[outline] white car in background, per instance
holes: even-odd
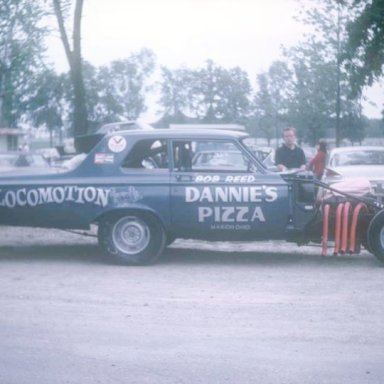
[[[275,154],[276,150],[272,148],[269,152],[262,160],[262,162],[266,168],[272,171],[278,172],[277,165],[276,167],[275,160]],[[304,146],[306,147],[301,147],[303,150],[305,155],[306,161],[307,165],[311,159],[315,156],[316,152],[316,148],[312,147]]]
[[[322,181],[330,185],[338,182],[349,181],[353,181],[353,179],[358,179],[365,178],[369,180],[373,193],[381,198],[382,202],[384,198],[384,147],[380,146],[349,146],[347,147],[340,147],[331,149],[327,155],[326,168],[323,176]]]
[[[246,160],[242,155],[241,151],[231,150],[204,150],[198,152],[193,156],[192,163],[192,169],[207,169],[218,170],[228,168],[236,170],[243,171],[247,170],[248,165]]]

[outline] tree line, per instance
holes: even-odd
[[[345,138],[353,142],[361,142],[366,135],[370,121],[362,114],[363,90],[382,78],[384,59],[384,0],[300,0],[302,12],[296,17],[308,26],[308,32],[296,46],[283,48],[279,59],[272,63],[267,71],[260,73],[253,79],[240,67],[226,68],[209,59],[200,68],[168,68],[158,63],[154,52],[146,48],[103,66],[95,66],[83,60],[81,54],[81,25],[83,0],[0,0],[0,127],[44,126],[57,137],[66,136],[76,137],[93,131],[102,124],[115,121],[136,119],[147,110],[147,97],[155,93],[160,117],[155,126],[166,127],[171,123],[236,123],[244,125],[253,135],[271,140],[278,137],[283,125],[293,125],[298,129],[300,140],[313,145],[320,137],[335,137],[337,146]],[[69,73],[57,73],[45,56],[45,37],[54,32],[43,23],[49,18],[55,19],[69,66]],[[383,134],[383,126],[378,130]]]

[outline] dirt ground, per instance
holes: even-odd
[[[235,383],[366,384],[382,384],[384,379],[384,334],[383,329],[384,307],[384,267],[365,251],[358,255],[351,255],[322,257],[320,247],[313,246],[300,247],[282,242],[242,243],[213,243],[179,240],[167,249],[157,264],[147,267],[124,267],[106,264],[100,260],[100,252],[95,239],[53,230],[2,227],[0,245],[0,305],[0,384],[124,383],[185,384]]]

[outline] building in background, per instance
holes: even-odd
[[[23,130],[12,128],[0,128],[0,152],[4,152],[17,150],[19,146],[19,142],[20,140],[24,135],[25,134],[21,131]]]

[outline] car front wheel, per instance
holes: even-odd
[[[368,227],[368,243],[369,249],[375,256],[380,261],[384,262],[384,210],[382,210],[376,214],[370,223]]]
[[[98,241],[106,257],[110,260],[119,264],[130,265],[145,265],[154,263],[160,256],[165,246],[166,240],[165,232],[162,226],[155,217],[149,214],[127,214],[121,213],[119,214],[109,215],[100,221],[98,231]]]

